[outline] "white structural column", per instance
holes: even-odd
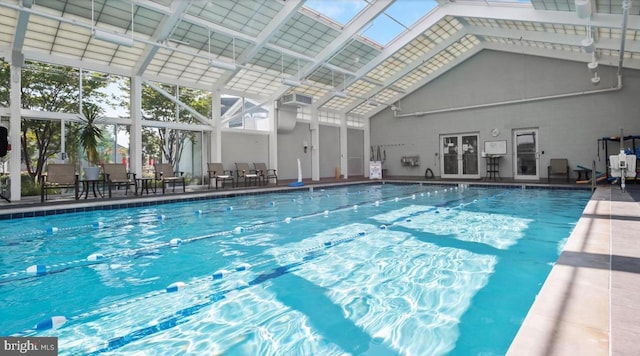
[[[211,136],[211,140],[209,150],[210,156],[213,160],[210,162],[222,163],[222,143],[221,134],[222,130],[221,103],[221,94],[219,89],[212,90],[212,113],[214,125],[213,130]]]
[[[363,145],[364,159],[364,171],[363,173],[364,177],[369,177],[370,168],[370,145],[371,147],[370,140],[370,118],[366,118],[364,121]]]
[[[10,67],[10,75],[11,79],[10,90],[10,116],[9,139],[12,149],[10,153],[10,161],[9,165],[11,186],[10,187],[11,201],[17,201],[21,200],[21,150],[20,141],[21,115],[20,111],[21,107],[21,67],[12,64]]]
[[[316,107],[311,107],[311,121],[310,125],[311,135],[311,146],[312,180],[315,181],[320,181],[320,163],[319,156],[320,158],[319,149],[320,151],[319,142],[319,122],[318,111]]]
[[[348,179],[348,132],[346,114],[341,112],[340,117],[340,124],[341,122],[340,131],[340,166],[341,174],[343,175],[344,179]]]
[[[269,150],[269,157],[268,168],[274,169],[278,170],[278,162],[277,158],[278,154],[277,133],[277,127],[275,117],[276,113],[275,106],[276,108],[275,100],[272,105],[268,108],[269,114],[269,136],[268,140]]]
[[[142,177],[142,167],[144,162],[142,162],[142,109],[141,105],[142,87],[142,78],[139,76],[132,76],[131,81],[131,109],[130,116],[131,120],[130,133],[130,170],[137,175],[135,177]]]

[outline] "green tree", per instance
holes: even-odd
[[[175,167],[178,165],[187,140],[193,140],[195,134],[191,131],[162,128],[143,128],[143,140],[147,149],[159,149],[165,161],[171,164]],[[143,86],[142,91],[142,105],[143,115],[153,120],[168,122],[197,123],[197,120],[186,110],[180,108],[172,101],[154,89],[149,86]],[[180,88],[179,100],[189,106],[208,117],[208,108],[210,108],[210,95],[200,91],[188,88]],[[177,91],[177,87],[172,85],[160,84],[158,85],[168,93],[175,96]],[[145,152],[153,157],[157,152]],[[157,134],[157,140],[150,137]]]
[[[194,132],[153,127],[147,127],[142,128],[142,147],[143,161],[149,159],[158,160],[161,156],[164,161],[171,163],[174,167],[178,165],[188,138],[193,140]],[[180,108],[169,99],[149,86],[143,84],[141,104],[143,117],[148,120],[152,120],[170,122],[197,123],[196,119],[186,110]],[[206,117],[210,117],[211,101],[211,94],[205,91],[186,88],[180,88],[179,100]],[[120,90],[125,94],[121,97],[120,106],[130,108],[130,79],[121,80]],[[175,96],[178,88],[172,85],[155,83],[168,93]]]
[[[44,63],[27,61],[22,71],[21,104],[23,109],[51,112],[65,112],[69,113],[78,112],[80,95],[79,80],[80,71],[76,68],[61,66],[56,66]],[[25,118],[21,120],[21,160],[25,165],[29,175],[34,179],[41,175],[46,161],[60,152],[60,122],[56,120],[38,120]],[[106,94],[99,91],[109,83],[109,75],[93,72],[83,72],[83,97],[98,104],[107,102]],[[11,84],[3,79],[11,77],[8,63],[4,62],[0,68],[0,83],[3,87],[0,91],[0,101],[8,105],[9,88],[5,86]],[[73,141],[69,140],[70,146],[73,146]]]

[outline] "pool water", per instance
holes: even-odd
[[[394,184],[366,184],[335,188],[305,190],[122,209],[0,221],[0,300],[0,335],[58,336],[60,354],[193,355],[210,354],[243,355],[504,355],[590,197],[589,190],[502,189],[446,185]]]

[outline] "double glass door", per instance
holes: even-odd
[[[472,134],[463,134],[441,135],[441,156],[442,178],[466,178],[475,179],[480,178],[479,171],[479,155],[478,146],[479,136],[476,132]]]

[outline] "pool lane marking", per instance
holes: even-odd
[[[163,290],[154,291],[144,294],[133,299],[125,299],[117,303],[71,317],[66,321],[74,321],[110,311],[114,308],[121,307],[167,293],[173,293],[179,289],[169,291],[169,286]],[[277,261],[276,257],[255,263],[247,268],[245,264],[241,264],[228,270],[224,269],[216,271],[213,275],[196,279],[184,284],[184,288],[204,282],[212,280],[217,280],[222,281],[229,275],[238,272],[245,271],[256,266],[260,266]],[[304,249],[287,253],[277,256],[277,258],[285,257],[290,255],[305,254],[338,245],[356,239],[357,237],[364,236],[369,233],[365,230],[352,235],[335,240],[324,241],[324,243]],[[241,290],[253,285],[250,281],[248,285],[237,287],[227,290],[216,292],[214,296],[218,294],[223,293],[221,298],[215,300],[209,304],[224,298],[224,295],[235,290]],[[42,330],[28,329],[13,335],[16,336],[24,336],[33,335]],[[131,340],[123,344],[116,347],[118,348],[132,341],[131,334],[121,337],[110,339],[109,344],[114,340]],[[401,221],[393,222],[388,225],[383,225],[385,230],[387,226],[396,224]],[[169,323],[167,328],[172,327],[179,324]],[[158,325],[154,325],[153,331],[158,332]],[[255,278],[254,281],[259,280],[264,273]],[[99,353],[111,350],[113,349],[102,349]],[[277,267],[272,270],[275,271],[283,267]],[[495,195],[491,197],[494,199],[499,195]],[[307,258],[303,257],[303,261],[307,261]],[[182,313],[180,310],[174,314]],[[145,334],[140,337],[141,338],[149,334]],[[222,275],[220,271],[226,272]],[[479,200],[474,200],[473,203],[477,202]],[[304,262],[297,262],[298,265]],[[374,229],[369,229],[369,231],[374,231]],[[453,201],[460,201],[458,199]]]
[[[60,228],[53,226],[48,226],[43,230],[39,230],[18,234],[11,235],[13,238],[40,235],[50,235],[62,232],[66,232],[84,229],[105,229],[130,224],[131,220],[113,220],[107,223],[103,221],[99,221],[89,224]],[[185,214],[178,216],[167,216],[161,213],[156,215],[154,220],[145,221],[144,223],[152,223],[153,221],[157,221],[159,216],[163,216],[159,221],[183,218],[189,215]],[[223,208],[208,210],[199,210],[198,214],[204,214],[219,213],[232,210],[229,206]],[[373,192],[379,191],[379,188],[372,188],[350,193],[345,195],[358,195],[362,193]],[[329,197],[342,195],[344,194],[335,194],[331,195],[322,193],[323,190],[319,190],[320,194],[316,194],[318,198],[323,197]],[[303,198],[293,198],[294,202],[306,200]],[[265,206],[276,206],[272,203],[275,201],[271,201]],[[253,205],[248,208],[253,211],[257,206]],[[306,194],[306,192],[296,194]],[[131,219],[135,221],[140,219]],[[151,215],[147,218],[151,219]],[[413,186],[408,187],[413,188]]]
[[[234,267],[219,270],[208,276],[195,279],[189,282],[185,283],[185,287],[196,285],[206,282],[211,281],[216,285],[229,278],[227,276],[240,272],[246,271],[255,267],[277,262],[277,259],[289,256],[302,255],[307,255],[307,257],[303,257],[301,261],[295,264],[301,264],[310,260],[308,257],[309,253],[318,251],[335,246],[345,242],[350,241],[367,234],[366,229],[339,239],[327,241],[310,247],[276,256],[253,264],[247,267],[247,264],[239,264]],[[75,321],[111,311],[116,308],[118,308],[149,299],[162,294],[173,293],[177,291],[170,291],[166,287],[165,289],[149,292],[132,299],[124,299],[118,302],[102,307],[98,309],[67,318],[65,324],[69,322]],[[38,330],[34,327],[14,334],[11,336],[24,336],[35,335],[40,331],[44,331],[49,329],[42,329]],[[236,290],[240,290],[259,283],[250,283],[245,286],[240,286],[226,290],[219,291],[213,294],[226,293]],[[259,280],[265,273],[261,273],[253,281]],[[222,276],[216,277],[221,271],[227,271]],[[283,267],[281,266],[271,269],[274,271]],[[368,231],[375,231],[373,228]],[[179,311],[173,314],[179,314]],[[42,325],[41,321],[38,325]]]
[[[30,266],[23,270],[0,274],[0,285],[10,282],[53,274],[68,270],[74,267],[81,267],[107,263],[107,260],[118,257],[126,257],[138,255],[141,252],[157,249],[164,247],[175,247],[170,240],[169,242],[162,242],[123,251],[99,255],[103,256],[99,260],[93,261],[88,261],[87,258],[58,263],[50,265],[44,265],[38,264]],[[227,230],[214,233],[184,239],[180,239],[180,244],[188,243],[215,237],[231,235],[238,232],[234,230]],[[353,209],[353,204],[345,205],[329,210],[307,214],[296,217],[290,218],[290,221],[298,220],[326,215],[326,211],[333,212],[339,212]],[[395,202],[410,199],[415,199],[415,193],[408,196],[392,196],[388,199],[380,201],[370,202],[365,201],[358,204],[363,206],[375,204],[377,202],[381,204],[388,202]],[[246,231],[253,231],[270,226],[275,226],[282,223],[282,219],[270,222],[256,224],[242,228]],[[77,227],[73,227],[68,229],[74,229]],[[95,227],[96,224],[90,225]]]

